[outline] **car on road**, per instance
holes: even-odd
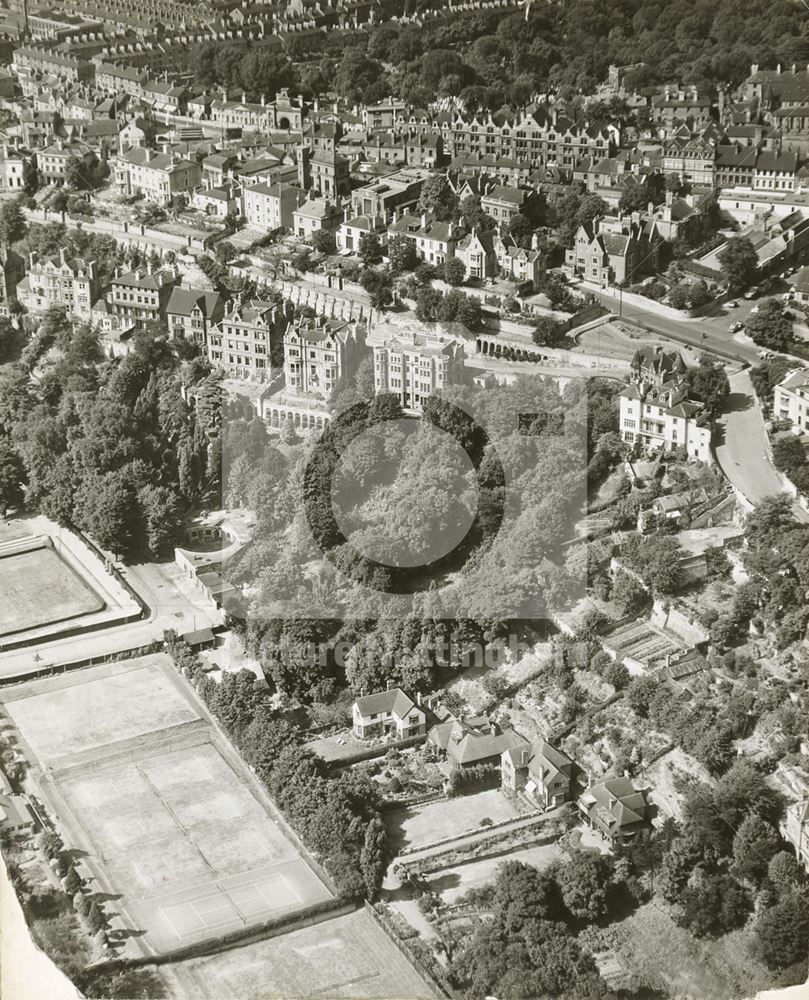
[[[744,324],[740,321],[735,321],[729,328],[729,332],[734,334],[744,329]]]
[[[725,304],[726,308],[731,309],[737,308],[739,304],[737,300],[730,300]]]
[[[758,357],[764,360],[770,359],[774,356],[772,351],[766,350],[762,350],[758,352]]]

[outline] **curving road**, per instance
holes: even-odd
[[[728,480],[748,500],[755,505],[767,496],[784,493],[782,482],[770,459],[768,439],[761,410],[748,371],[740,371],[729,377],[731,393],[725,403],[724,411],[717,421],[715,433],[715,450],[718,463]],[[795,516],[802,521],[809,521],[809,514],[795,503]]]

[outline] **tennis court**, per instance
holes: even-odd
[[[100,873],[109,891],[120,899],[108,909],[118,908],[128,926],[144,934],[136,940],[157,953],[247,926],[330,899],[332,893],[297,848],[253,778],[210,723],[187,684],[163,653],[27,682],[6,690],[2,704],[17,728],[27,755],[40,764],[46,780],[39,783],[71,846],[86,852],[86,864]]]
[[[330,897],[328,889],[299,855],[295,846],[252,794],[212,743],[204,742],[192,747],[167,751],[143,758],[74,769],[59,780],[59,788],[76,820],[94,844],[112,884],[124,895],[128,911],[147,934],[150,945],[159,951],[255,923]]]
[[[8,712],[28,746],[42,764],[64,763],[64,758],[109,745],[116,742],[166,729],[198,719],[199,715],[180,686],[179,679],[165,654],[154,655],[91,668],[55,678],[45,678],[10,689],[4,700]]]

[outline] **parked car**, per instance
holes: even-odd
[[[758,357],[764,360],[769,359],[773,357],[773,352],[766,350],[762,350],[758,352]]]
[[[782,299],[785,303],[791,301],[795,293],[791,290],[783,294]]]
[[[732,324],[729,328],[730,333],[734,334],[744,329],[744,325],[741,321],[737,321]]]
[[[760,290],[758,286],[753,286],[744,293],[744,298],[749,300],[754,298],[758,295]]]
[[[726,308],[730,309],[737,308],[739,304],[737,300],[731,300],[726,303]]]

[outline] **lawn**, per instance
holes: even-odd
[[[386,815],[394,840],[400,840],[399,847],[421,847],[451,837],[482,830],[481,821],[487,818],[496,823],[513,818],[519,815],[510,801],[497,788],[451,799],[432,802],[409,809],[390,810]]]
[[[54,550],[44,546],[0,557],[0,592],[2,599],[0,610],[0,637],[56,622],[64,621],[102,610],[105,603]]]
[[[413,1000],[433,997],[433,993],[363,909],[300,930],[205,958],[195,959],[162,967],[161,971],[168,980],[177,982],[176,995],[192,996],[198,1000],[220,1000],[225,997],[242,998],[320,997],[325,998],[407,998]]]

